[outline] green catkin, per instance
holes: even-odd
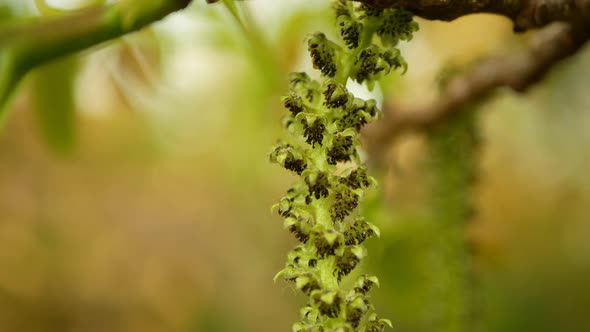
[[[476,179],[479,144],[479,137],[476,113],[471,110],[465,110],[460,114],[429,133],[430,158],[429,167],[431,178],[431,210],[437,228],[436,255],[440,266],[432,268],[439,270],[439,285],[437,289],[437,297],[442,304],[432,311],[438,315],[434,322],[440,331],[449,332],[466,332],[477,331],[477,302],[475,298],[474,279],[470,252],[465,233],[467,223],[472,217],[474,210],[472,191]],[[470,104],[469,108],[476,107]]]
[[[351,79],[373,88],[375,81],[396,69],[405,70],[406,64],[395,45],[401,40],[409,40],[418,28],[410,13],[399,9],[380,9],[344,0],[332,1],[340,38],[336,41],[329,40],[324,33],[317,32],[309,36],[307,44],[313,67],[322,73],[319,81],[314,80],[306,73],[291,73],[290,78],[290,92],[282,101],[288,113],[282,122],[290,135],[289,142],[280,141],[270,154],[270,160],[299,175],[300,179],[288,191],[286,196],[273,207],[284,219],[284,225],[301,243],[288,254],[286,266],[275,278],[282,277],[308,296],[308,302],[301,310],[301,321],[293,325],[293,331],[331,331],[338,332],[359,331],[374,332],[383,331],[385,326],[391,324],[388,320],[379,318],[369,300],[368,291],[379,282],[375,276],[361,275],[350,289],[343,287],[341,282],[367,254],[362,242],[379,233],[377,227],[359,215],[357,208],[364,195],[364,190],[374,184],[375,180],[369,176],[358,154],[360,129],[379,115],[375,100],[363,100],[352,95],[345,86]]]

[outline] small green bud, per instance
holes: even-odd
[[[352,247],[347,247],[345,250],[343,255],[337,258],[336,265],[337,269],[336,273],[339,279],[349,274],[357,265],[360,261],[360,259],[364,257],[364,248],[357,246]]]
[[[305,273],[304,275],[297,277],[295,281],[296,285],[296,288],[300,290],[306,294],[306,295],[310,295],[312,291],[320,289],[320,287],[319,283],[317,279],[313,274],[309,273]]]
[[[285,168],[294,172],[300,175],[307,167],[303,155],[300,153],[289,144],[282,142],[271,152],[270,157],[270,161],[279,164]]]
[[[325,89],[324,94],[325,99],[324,103],[327,107],[332,108],[345,107],[350,99],[351,99],[347,90],[344,86],[331,82],[330,82]]]
[[[382,56],[378,46],[374,45],[370,45],[370,46],[362,50],[355,61],[355,65],[357,66],[356,77],[356,82],[362,83],[365,81],[372,81],[378,78],[380,74],[385,75],[389,73],[391,66]]]
[[[344,218],[351,214],[351,213],[358,205],[359,196],[350,190],[344,187],[339,191],[336,192],[334,196],[334,202],[332,207],[330,211],[331,213],[331,217],[334,221],[341,222],[345,219]]]
[[[327,174],[324,172],[319,172],[317,173],[313,173],[305,177],[305,182],[308,186],[309,194],[317,199],[320,199],[320,197],[328,197],[329,193],[328,189],[331,187]]]
[[[337,291],[331,291],[326,290],[322,291],[313,291],[311,297],[313,306],[316,306],[320,313],[329,317],[334,318],[338,316],[340,312],[341,308],[340,307],[342,303],[342,298]]]
[[[365,167],[359,167],[359,168],[352,170],[348,175],[344,174],[338,179],[340,183],[347,186],[352,189],[359,189],[363,187],[370,187],[370,182],[367,175]]]
[[[307,73],[301,72],[297,72],[295,73],[291,73],[289,77],[289,86],[291,91],[307,99],[311,104],[317,96],[320,85],[317,81],[311,79]]]
[[[283,103],[286,108],[290,111],[293,116],[295,116],[301,112],[305,111],[305,106],[302,99],[299,95],[292,93],[288,96],[283,97]]]
[[[311,81],[311,79],[307,73],[303,72],[293,72],[289,74],[290,90],[295,90],[302,86],[302,87],[306,87]]]
[[[384,10],[382,8],[374,7],[368,4],[363,3],[360,7],[360,11],[362,12],[364,16],[375,18],[376,17],[380,17],[383,13]]]
[[[285,217],[289,217],[291,214],[292,207],[292,203],[290,199],[289,199],[285,197],[281,199],[281,200],[278,204],[278,212],[280,216]]]
[[[393,327],[391,323],[392,322],[387,319],[378,319],[377,313],[373,313],[369,315],[368,321],[367,332],[383,332],[386,325],[390,327],[391,328]]]
[[[363,26],[361,23],[357,22],[349,16],[342,15],[337,18],[337,23],[340,28],[340,32],[343,39],[346,45],[350,49],[354,49],[359,46],[361,31],[362,33]]]
[[[289,154],[285,160],[284,162],[284,166],[285,168],[294,172],[298,174],[301,174],[305,169],[307,165],[303,159],[298,159],[293,156],[293,154]]]
[[[412,39],[414,32],[418,31],[419,28],[417,23],[413,19],[413,14],[408,11],[400,9],[388,9],[383,11],[382,20],[377,32],[385,42],[393,46],[397,45],[400,40],[408,41]]]
[[[321,71],[322,75],[329,77],[334,77],[336,73],[337,69],[335,59],[335,50],[328,40],[324,34],[320,32],[316,32],[309,38],[308,43],[308,49],[310,53],[312,60],[313,67]]]
[[[350,323],[354,329],[358,327],[363,316],[368,309],[364,299],[362,296],[357,296],[347,303],[346,312],[346,321]]]
[[[354,222],[345,224],[345,228],[343,232],[345,239],[345,243],[350,246],[354,245],[358,245],[362,244],[365,240],[378,233],[378,229],[372,224],[359,217],[354,220]]]
[[[337,251],[342,245],[344,243],[342,234],[333,229],[328,229],[326,230],[317,230],[313,232],[314,241],[314,245],[317,251],[318,257],[323,258],[327,256],[335,256]]]
[[[361,128],[371,120],[371,115],[363,111],[363,108],[358,107],[354,106],[345,111],[344,115],[337,121],[338,130],[345,130],[351,128],[359,132]]]
[[[339,133],[335,135],[332,141],[332,145],[328,152],[327,157],[327,162],[332,165],[335,165],[339,162],[344,162],[351,161],[353,155],[357,153],[354,144],[353,136],[343,135]]]
[[[354,289],[357,293],[361,294],[365,294],[369,292],[373,285],[377,285],[379,288],[379,282],[377,278],[377,277],[364,274],[357,279],[357,280],[355,284]]]
[[[393,68],[397,69],[402,68],[402,73],[405,73],[407,69],[407,64],[401,55],[398,49],[388,49],[388,50],[382,53],[381,56],[384,61],[388,63],[391,68]]]
[[[334,11],[337,18],[341,16],[349,16],[350,18],[351,12],[350,2],[349,2],[345,0],[337,0],[332,3],[332,7]]]
[[[316,323],[318,319],[319,313],[316,309],[309,305],[307,305],[300,310],[300,314],[302,318],[302,319],[306,320],[312,323]]]
[[[309,240],[309,235],[311,226],[308,223],[304,222],[299,222],[299,223],[289,226],[289,231],[295,235],[295,236],[300,242],[305,243]]]
[[[317,142],[321,147],[322,141],[324,136],[325,126],[319,118],[314,120],[310,124],[306,118],[301,120],[304,131],[304,135],[306,138],[306,142],[313,146]]]

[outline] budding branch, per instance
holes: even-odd
[[[407,130],[419,130],[442,122],[460,112],[466,104],[490,95],[498,87],[508,87],[517,92],[524,92],[532,85],[541,80],[554,65],[576,53],[590,38],[590,0],[430,0],[355,0],[372,6],[383,7],[404,8],[425,19],[448,21],[470,14],[487,13],[504,16],[512,21],[516,32],[541,28],[528,49],[514,55],[489,58],[467,72],[451,80],[438,101],[425,108],[405,110],[390,105],[384,111],[384,120],[365,131],[370,150],[377,155],[391,140]],[[121,3],[91,8],[60,17],[49,17],[14,26],[3,27],[0,31],[0,55],[4,56],[8,53],[18,61],[19,71],[24,72],[42,64],[132,32],[161,19],[174,12],[186,8],[192,0],[158,0],[147,6],[141,0],[126,0]],[[15,78],[7,74],[0,81],[0,105],[5,101]],[[129,16],[123,10],[133,9],[133,15]],[[217,0],[207,0],[211,3]]]
[[[578,52],[590,38],[590,0],[492,0],[482,1],[460,0],[357,0],[367,4],[381,7],[404,8],[425,19],[448,21],[470,14],[481,13],[497,14],[508,18],[513,22],[515,33],[539,28],[527,49],[512,55],[491,57],[482,61],[466,72],[451,79],[441,93],[440,98],[429,106],[415,109],[405,109],[395,106],[391,103],[385,105],[383,120],[365,129],[364,134],[368,149],[372,157],[381,156],[390,142],[401,134],[408,131],[418,131],[437,126],[467,109],[466,105],[489,96],[498,88],[507,87],[518,93],[526,92],[529,87],[543,79],[556,64]]]

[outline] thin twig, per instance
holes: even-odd
[[[364,133],[369,152],[373,157],[382,156],[384,150],[394,138],[407,131],[420,131],[436,126],[463,111],[469,103],[488,97],[498,87],[508,87],[517,92],[522,93],[536,83],[542,80],[554,65],[574,54],[590,39],[590,30],[587,25],[580,26],[576,28],[569,24],[557,23],[538,32],[534,37],[528,48],[520,53],[499,57],[490,58],[480,62],[471,70],[450,80],[438,99],[430,105],[422,108],[410,109],[405,109],[389,104],[384,107],[384,118],[376,124],[367,127]]]
[[[542,27],[554,22],[571,22],[590,21],[590,0],[483,0],[477,1],[467,0],[356,0],[373,6],[402,8],[412,11],[418,16],[430,20],[437,20],[450,21],[463,16],[476,13],[486,13],[502,15],[512,20],[516,31],[522,31]]]

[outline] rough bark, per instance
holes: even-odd
[[[450,21],[466,15],[478,13],[487,13],[505,16],[513,21],[516,31],[523,31],[529,29],[542,27],[554,22],[571,22],[588,21],[590,17],[590,0],[482,0],[478,1],[468,0],[356,0],[364,3],[380,7],[389,7],[404,8],[413,12],[418,16],[430,20],[437,20]]]

